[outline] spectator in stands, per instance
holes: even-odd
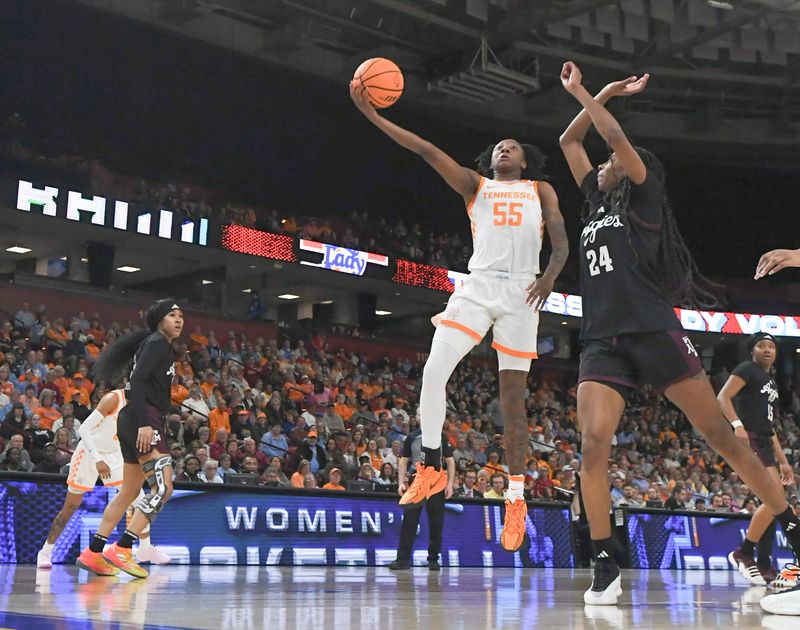
[[[280,424],[273,424],[269,432],[263,435],[260,442],[259,448],[263,454],[270,457],[275,456],[285,456],[289,449],[289,444],[286,436],[282,433]]]
[[[218,462],[219,462],[218,472],[223,478],[223,480],[227,478],[227,475],[232,474],[236,474],[238,471],[234,466],[230,455],[226,451],[220,455]]]
[[[723,498],[720,492],[712,496],[711,501],[711,511],[718,512],[725,512],[730,511],[723,505]]]
[[[258,444],[265,434],[269,433],[270,428],[267,422],[267,417],[266,413],[262,411],[258,411],[256,414],[255,421],[252,425],[252,437]]]
[[[316,477],[310,472],[305,475],[303,489],[316,489],[318,486],[316,479]]]
[[[245,474],[249,474],[258,475],[258,463],[254,456],[246,456],[242,461],[240,468],[240,473]]]
[[[54,441],[57,451],[57,460],[60,466],[62,466],[68,463],[72,455],[74,449],[74,445],[71,441],[70,432],[68,428],[62,427],[55,432]]]
[[[308,460],[309,468],[313,474],[317,474],[320,470],[324,470],[328,463],[328,458],[325,454],[325,449],[317,443],[317,433],[316,429],[311,429],[308,433],[308,437],[306,437],[306,441],[297,448],[297,454],[304,459]]]
[[[357,478],[355,479],[358,481],[362,481],[369,482],[373,491],[375,487],[375,475],[374,470],[369,462],[370,461],[364,461],[360,466]]]
[[[220,397],[217,401],[217,405],[215,409],[209,411],[208,417],[209,423],[209,428],[213,434],[216,434],[217,429],[223,428],[229,433],[231,433],[231,428],[230,415],[228,407],[224,397]]]
[[[27,333],[33,325],[36,320],[36,318],[30,310],[30,306],[28,302],[24,302],[21,307],[14,316],[13,327],[18,330],[22,331],[23,333]]]
[[[31,454],[34,461],[38,461],[41,457],[41,453],[47,443],[54,441],[54,433],[47,429],[41,427],[39,415],[33,414],[28,422],[28,425],[25,430],[25,435],[27,436]]]
[[[219,463],[217,460],[208,458],[202,468],[202,472],[198,475],[201,480],[206,483],[215,483],[219,484],[223,483],[223,479],[219,472]]]
[[[176,476],[175,481],[186,482],[194,482],[201,483],[205,481],[200,477],[201,465],[199,458],[193,455],[189,455],[184,459],[183,466],[183,472]]]
[[[59,462],[58,451],[55,444],[49,443],[44,447],[42,461],[33,468],[33,472],[57,474],[61,471],[63,464]]]
[[[80,439],[79,431],[80,423],[70,414],[64,416],[53,424],[53,432],[57,436],[59,432],[66,431],[68,436],[67,441],[71,450],[73,451]],[[60,443],[60,439],[54,438],[54,442]]]
[[[272,466],[268,466],[265,470],[261,478],[260,484],[266,487],[273,488],[290,487],[290,484],[285,484],[280,481],[278,471]]]
[[[486,499],[504,500],[505,488],[505,483],[506,477],[496,472],[491,478],[491,489],[483,495]]]
[[[234,422],[231,428],[231,432],[240,440],[246,437],[251,437],[253,432],[250,420],[250,412],[246,409],[241,409],[233,416]]]
[[[297,471],[291,476],[291,486],[295,488],[304,488],[305,476],[310,473],[310,462],[306,459],[301,459],[299,463]]]
[[[217,429],[214,437],[214,441],[208,447],[210,457],[219,461],[221,455],[226,452],[227,445],[229,437],[228,431],[221,427]]]
[[[0,459],[0,471],[19,472],[30,472],[22,463],[22,450],[19,448],[10,446]]]
[[[269,464],[269,460],[266,454],[257,448],[255,440],[250,437],[246,437],[242,442],[242,447],[240,453],[240,457],[253,457],[256,459],[259,473],[263,472]]]
[[[38,400],[38,404],[33,407],[31,411],[39,415],[41,419],[42,426],[51,430],[55,421],[61,418],[61,414],[55,406],[55,394],[53,390],[45,388],[41,390]]]
[[[270,460],[270,466],[276,469],[278,479],[281,484],[286,487],[290,487],[291,483],[289,479],[284,472],[284,465],[282,456],[274,455]]]
[[[7,440],[16,434],[23,435],[27,422],[24,411],[24,406],[18,402],[13,404],[11,410],[6,415],[0,427],[0,436]]]
[[[615,506],[642,507],[642,502],[636,498],[636,488],[631,484],[627,483],[623,485],[623,496],[613,504]]]
[[[381,467],[379,475],[375,478],[375,482],[381,486],[380,490],[392,491],[396,491],[397,487],[397,474],[391,463],[384,463]]]
[[[663,506],[667,509],[673,510],[680,509],[686,509],[685,505],[687,497],[685,487],[681,484],[676,484],[671,495],[667,500]]]
[[[341,485],[342,477],[342,472],[339,468],[333,467],[329,472],[329,481],[321,487],[324,489],[339,491],[344,491],[345,487]]]
[[[337,432],[344,432],[346,429],[345,424],[345,420],[350,418],[353,414],[353,410],[344,403],[340,405],[337,403],[336,405],[328,404],[327,408],[323,417],[323,421],[328,433]],[[336,399],[343,398],[341,394]]]
[[[463,484],[454,492],[454,496],[461,498],[483,498],[483,493],[478,492],[476,488],[477,474],[476,470],[467,470],[463,476]]]

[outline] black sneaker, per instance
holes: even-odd
[[[410,563],[396,560],[387,565],[389,569],[395,571],[402,570],[406,570],[410,569]]]
[[[740,548],[737,549],[728,554],[729,561],[749,583],[755,586],[766,586],[767,582],[761,572],[754,558],[744,553]]]
[[[428,567],[430,571],[439,571],[441,570],[441,566],[438,560],[432,560],[428,562]]]
[[[597,560],[595,563],[593,579],[591,587],[584,594],[584,602],[588,605],[609,606],[617,604],[618,597],[622,594],[621,583],[621,576],[619,568],[614,560]]]

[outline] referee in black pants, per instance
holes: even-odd
[[[456,467],[452,448],[443,434],[442,436],[442,465],[446,468],[448,481],[444,490],[432,496],[426,503],[429,527],[428,570],[437,571],[441,569],[440,560],[445,507],[445,501],[453,495],[453,485]],[[411,565],[413,545],[422,511],[420,504],[420,509],[406,509],[403,516],[396,560],[388,565],[391,570],[408,570]],[[398,463],[399,496],[402,496],[409,485],[406,477],[409,461],[413,462],[411,472],[413,473],[415,463],[423,462],[421,429],[408,434],[403,446],[403,454]]]

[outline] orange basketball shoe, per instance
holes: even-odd
[[[504,525],[500,539],[501,545],[506,551],[515,552],[522,546],[526,531],[527,504],[524,499],[519,498],[512,502],[506,498],[505,504],[505,516]]]
[[[86,547],[77,558],[76,563],[79,567],[84,569],[99,576],[112,576],[116,575],[120,572],[116,567],[111,565],[104,557],[103,552],[94,552]]]
[[[133,558],[132,549],[121,547],[116,543],[104,549],[103,556],[106,560],[117,568],[136,578],[145,578],[149,575],[148,571],[141,567]]]
[[[443,470],[437,470],[432,466],[426,466],[423,464],[418,464],[414,480],[407,490],[400,499],[399,504],[405,509],[412,509],[421,508],[430,497],[444,490],[447,485],[447,473]]]

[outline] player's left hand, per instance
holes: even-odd
[[[581,86],[582,77],[582,73],[575,63],[571,61],[568,61],[563,64],[560,78],[563,86],[568,92],[573,93]]]
[[[794,484],[794,473],[791,465],[787,464],[781,464],[779,468],[781,476],[781,481],[784,486],[789,486]]]
[[[554,279],[542,275],[526,288],[527,293],[526,304],[538,310],[542,309],[546,301],[552,292],[554,285]]]
[[[99,475],[102,479],[106,479],[110,478],[111,470],[107,463],[103,461],[98,461],[96,464],[96,468]]]
[[[452,486],[448,484],[445,489],[444,494],[445,492],[444,497],[446,500],[451,498],[453,494],[453,488]]]

